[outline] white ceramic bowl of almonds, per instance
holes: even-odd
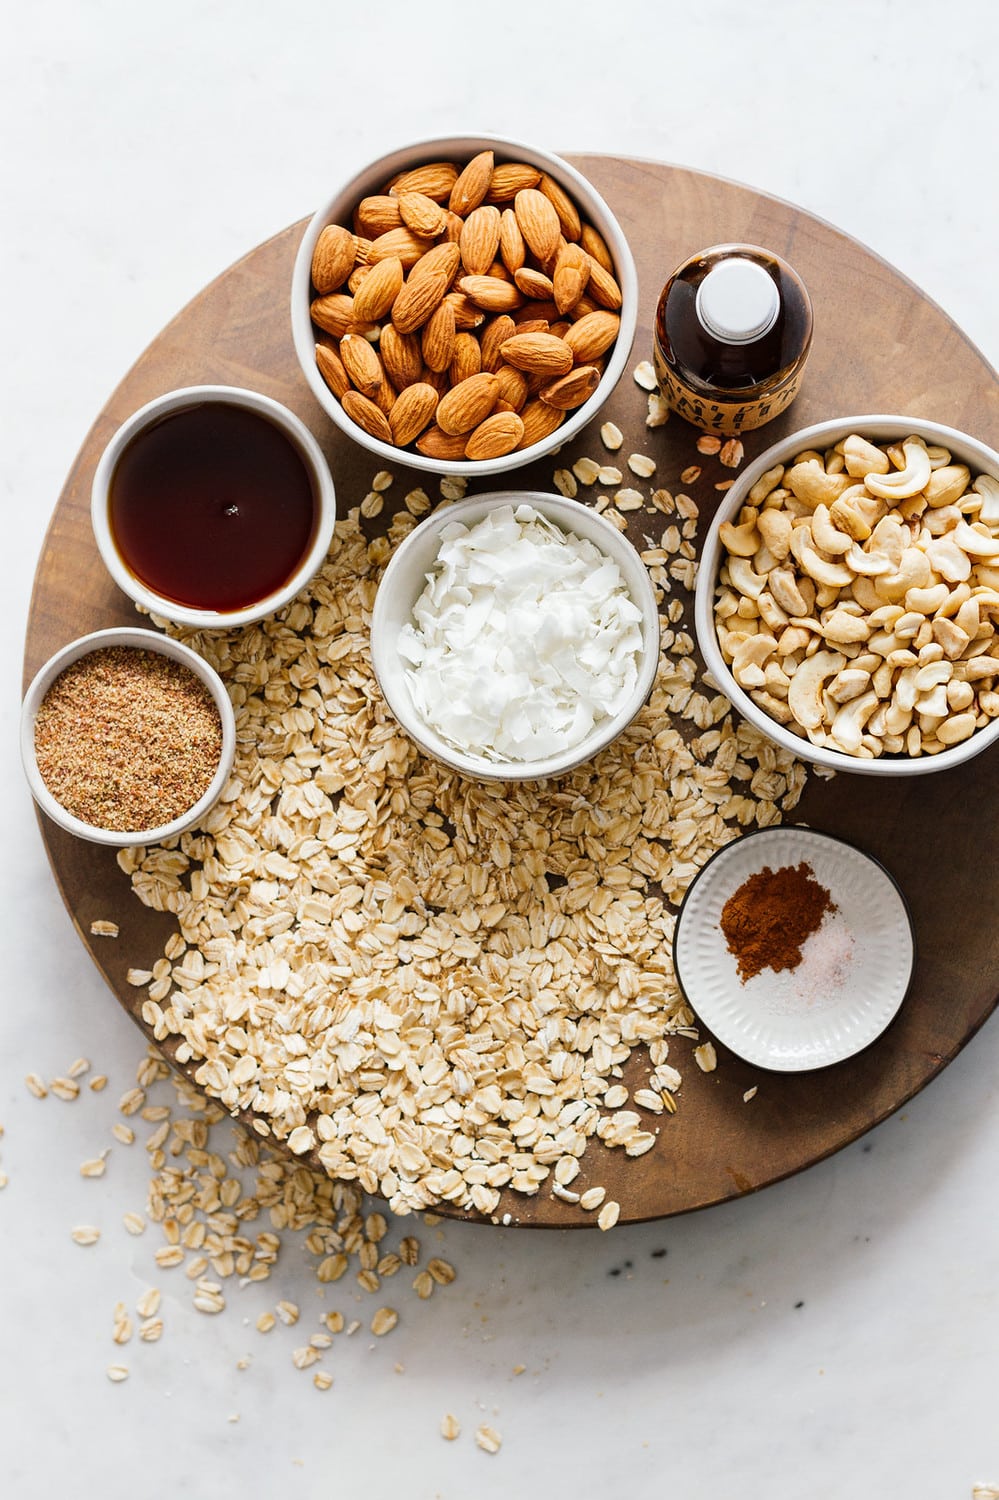
[[[650,694],[659,662],[660,625],[654,591],[644,564],[630,541],[598,512],[572,499],[530,492],[503,492],[479,496],[440,509],[413,529],[394,554],[379,585],[372,616],[371,651],[376,677],[391,711],[421,750],[466,776],[481,780],[530,781],[558,776],[595,757],[630,725]],[[520,720],[530,752],[511,749],[511,721],[521,708],[528,721]],[[468,537],[470,572],[462,573],[463,555],[453,572],[446,548],[464,548]],[[427,611],[431,577],[447,581]],[[534,547],[546,554],[539,563]]]
[[[123,848],[159,843],[198,825],[223,792],[234,762],[236,743],[235,714],[222,679],[205,659],[184,643],[150,630],[127,627],[95,631],[64,646],[39,669],[24,695],[20,727],[21,758],[29,786],[38,807],[63,830],[88,841]]]
[[[788,435],[749,465],[726,495],[703,544],[695,600],[696,632],[711,677],[748,721],[792,753],[832,770],[886,776],[923,774],[959,765],[995,743],[999,724],[999,454],[971,435],[918,417],[870,415],[832,419]]]
[[[581,173],[558,157],[522,142],[490,135],[427,140],[388,154],[356,174],[311,220],[299,248],[292,278],[292,330],[304,376],[319,404],[344,433],[388,463],[403,461],[417,469],[438,474],[494,475],[537,459],[571,438],[600,410],[625,369],[637,322],[638,280],[630,248],[611,209]],[[518,337],[500,359],[500,344]]]

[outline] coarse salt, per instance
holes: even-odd
[[[564,532],[528,504],[499,506],[472,528],[456,522],[444,528],[436,565],[398,641],[413,702],[422,719],[456,749],[492,760],[522,761],[555,755],[578,746],[597,725],[621,711],[635,688],[642,647],[641,612],[631,598],[617,564],[589,540]]]

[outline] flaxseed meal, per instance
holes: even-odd
[[[338,524],[327,562],[308,590],[278,616],[232,635],[186,636],[220,670],[237,713],[238,751],[231,782],[201,830],[154,849],[122,851],[118,858],[145,904],[175,913],[180,930],[151,969],[132,972],[143,1018],[159,1042],[173,1041],[199,1086],[227,1110],[252,1109],[256,1131],[408,1213],[443,1201],[495,1217],[504,1188],[531,1195],[546,1187],[611,1221],[618,1207],[569,1186],[588,1142],[595,1136],[635,1157],[656,1145],[654,1115],[674,1112],[680,1074],[669,1059],[670,1037],[694,1026],[673,976],[671,949],[675,905],[706,856],[747,827],[773,824],[799,799],[804,766],[731,715],[725,698],[702,691],[678,591],[693,587],[695,504],[660,488],[642,510],[649,526],[667,526],[643,554],[663,603],[663,656],[650,702],[628,731],[595,761],[547,784],[478,784],[422,757],[391,717],[373,681],[367,627],[381,569],[423,506],[424,492],[400,502],[386,536],[366,540],[357,509]],[[648,1044],[649,1075],[641,1109],[618,1108],[621,1072],[634,1048]]]

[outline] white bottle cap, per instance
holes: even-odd
[[[764,268],[754,261],[734,256],[718,263],[705,277],[698,287],[695,306],[699,320],[706,331],[725,343],[742,344],[759,339],[774,326],[780,309],[780,297],[777,285]]]

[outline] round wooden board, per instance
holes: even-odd
[[[985,917],[999,898],[999,873],[987,855],[999,815],[992,787],[996,764],[994,751],[955,771],[902,781],[842,775],[829,783],[812,776],[794,819],[842,836],[877,856],[898,881],[911,907],[918,947],[914,980],[900,1014],[880,1040],[849,1062],[800,1076],[764,1073],[740,1062],[720,1046],[717,1072],[700,1073],[682,1039],[673,1048],[684,1077],[678,1114],[660,1117],[657,1148],[636,1161],[592,1143],[574,1188],[600,1182],[621,1205],[621,1221],[639,1221],[688,1211],[751,1192],[816,1162],[866,1132],[916,1093],[958,1053],[997,1004],[999,929]],[[744,240],[771,248],[799,270],[813,295],[816,334],[802,392],[789,414],[745,439],[747,461],[788,430],[838,415],[896,412],[951,424],[999,446],[999,379],[952,321],[903,277],[858,243],[795,207],[704,174],[648,162],[573,157],[615,210],[633,247],[643,291],[631,367],[651,355],[651,325],[657,295],[669,272],[687,256],[712,243]],[[59,497],[38,567],[26,639],[25,682],[57,648],[86,631],[136,619],[131,604],[112,584],[97,555],[89,523],[89,485],[100,452],[118,425],[146,400],[170,388],[209,381],[254,387],[282,401],[304,419],[323,444],[333,470],[341,513],[360,501],[378,464],[341,435],[313,400],[292,351],[288,304],[290,275],[304,220],[263,244],[223,274],[173,320],[130,371],[97,419]],[[43,835],[56,879],[81,937],[120,1003],[135,1021],[142,996],[124,978],[129,967],[151,967],[174,922],[135,900],[112,852],[74,839],[42,818]],[[660,429],[645,429],[646,395],[626,375],[600,418],[614,420],[626,436],[620,456],[642,451],[657,459],[656,483],[693,494],[705,528],[729,470],[696,454],[694,430],[676,418]],[[498,1211],[518,1224],[569,1227],[594,1219],[545,1192],[531,1199],[507,1194]],[[512,471],[513,488],[552,490],[553,469],[588,454],[606,461],[597,421],[553,460]],[[118,941],[90,937],[90,923],[113,917],[122,929]],[[399,463],[395,482],[401,492],[424,479]],[[681,485],[679,473],[696,461],[704,466],[700,481]],[[636,1053],[624,1079],[638,1087],[645,1061]],[[656,521],[639,512],[631,533],[637,542]],[[470,487],[470,493],[499,487],[486,481]],[[746,1104],[743,1093],[755,1084],[759,1093]]]

